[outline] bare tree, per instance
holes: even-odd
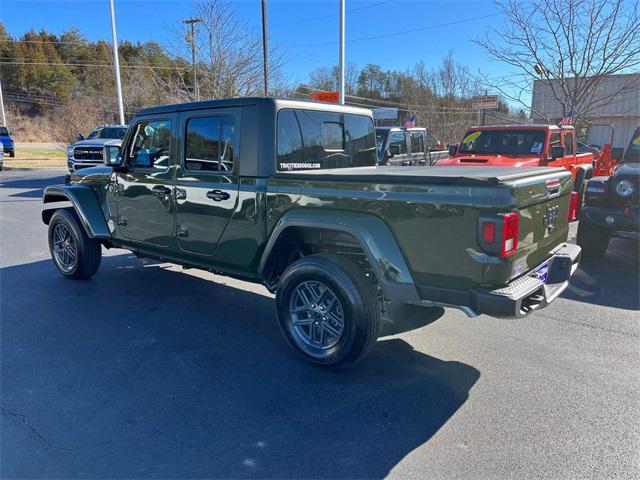
[[[198,27],[196,42],[198,81],[201,97],[211,99],[241,96],[261,95],[263,89],[262,38],[257,32],[250,30],[238,16],[232,2],[228,0],[193,0],[193,9],[195,16],[200,17],[203,21]],[[285,60],[276,44],[269,43],[269,57],[270,85],[283,86],[282,69]],[[178,81],[171,88],[177,97],[192,97],[193,87],[193,80],[188,70],[183,70]],[[170,26],[177,38],[188,39],[188,33],[184,25],[180,31]],[[184,60],[185,50],[171,53],[178,59]]]
[[[640,87],[637,77],[629,76],[627,81],[620,82],[618,87],[611,89],[600,88],[607,77],[616,74],[632,72],[640,67],[640,19],[637,0],[499,0],[498,4],[505,17],[503,25],[489,30],[484,36],[474,41],[486,49],[491,57],[514,67],[520,74],[485,81],[505,96],[528,107],[527,99],[522,98],[533,91],[533,80],[538,77],[545,83],[544,91],[536,93],[548,95],[562,107],[562,115],[566,116],[572,109],[575,122],[580,122],[604,105],[618,101],[631,92],[637,92]]]

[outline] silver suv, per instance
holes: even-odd
[[[86,139],[79,133],[77,142],[67,147],[67,160],[68,168],[71,173],[83,168],[90,167],[103,164],[103,147],[109,145],[120,146],[127,129],[127,125],[102,125],[97,127],[88,135]]]

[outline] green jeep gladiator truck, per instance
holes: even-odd
[[[385,304],[390,301],[460,308],[471,317],[480,314],[519,319],[554,300],[567,286],[580,258],[580,247],[567,244],[568,221],[577,209],[570,172],[557,168],[377,167],[376,139],[371,111],[347,106],[268,98],[244,98],[155,107],[141,110],[132,121],[121,147],[104,147],[105,165],[74,172],[65,184],[45,188],[42,219],[49,227],[49,245],[54,264],[64,277],[87,279],[99,269],[102,247],[127,249],[139,255],[263,284],[276,295],[277,318],[287,343],[308,361],[331,366],[355,363],[366,355],[376,341]]]

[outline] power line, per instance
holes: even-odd
[[[338,16],[337,12],[336,14],[330,14],[303,19],[271,25],[271,27],[279,27],[293,25],[297,24],[310,22],[324,19],[331,18]],[[373,4],[369,4],[364,6],[348,10],[347,9],[347,13],[350,13],[366,9],[375,7],[390,2],[390,0],[385,0]]]
[[[454,25],[488,18],[502,15],[502,13],[495,13],[482,16],[472,17],[468,18],[444,23],[431,25],[423,27],[395,32],[371,36],[363,37],[355,39],[347,40],[348,43],[358,42],[403,35],[410,33]],[[328,42],[312,44],[296,45],[288,48],[303,48],[321,46],[334,45],[339,42]]]
[[[16,43],[39,44],[74,45],[92,47],[101,42],[109,45],[108,41],[101,39],[94,41],[78,41],[74,42],[70,41],[52,40],[27,40],[5,39],[0,39],[0,43]],[[153,44],[163,48],[176,48],[185,47],[185,45],[174,45],[160,44],[152,40],[143,43],[139,42],[131,42],[126,40],[119,42],[119,47],[127,43],[133,45],[138,45],[143,46]]]
[[[30,62],[10,61],[0,60],[0,64],[19,65],[35,65],[48,66],[71,67],[93,67],[112,68],[113,65],[105,63],[103,64],[71,63],[36,62]],[[183,67],[175,66],[163,66],[141,65],[121,65],[122,68],[143,68],[155,70],[177,70],[188,69],[188,66]]]

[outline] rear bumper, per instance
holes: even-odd
[[[626,209],[622,208],[609,208],[585,206],[582,211],[582,218],[594,224],[612,231],[621,231],[636,232],[640,230],[640,209],[636,206],[632,206]]]
[[[553,252],[551,257],[526,274],[512,281],[506,286],[495,290],[479,289],[472,289],[468,292],[455,290],[434,289],[426,287],[418,287],[420,295],[426,303],[452,307],[461,309],[470,316],[474,316],[482,314],[500,318],[523,318],[534,311],[545,307],[558,297],[567,287],[571,278],[578,266],[581,250],[579,246],[571,244],[563,244]],[[548,267],[548,274],[546,283],[532,274],[546,263]]]

